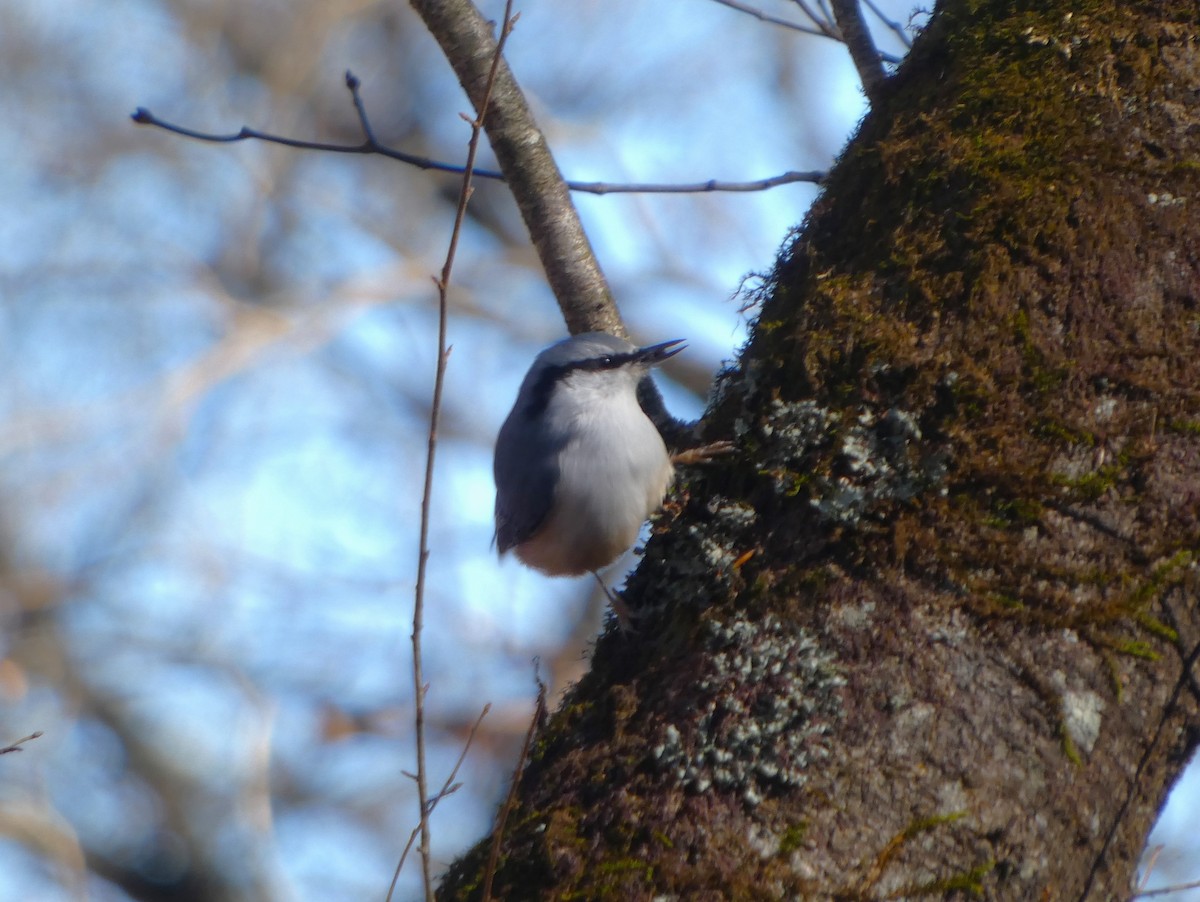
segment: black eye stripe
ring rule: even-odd
[[[587,371],[593,371],[609,369],[615,369],[635,360],[637,356],[637,352],[610,354],[565,364],[558,368],[560,376],[565,375],[574,370]]]
[[[538,416],[545,410],[554,387],[560,381],[573,372],[592,372],[616,369],[636,359],[637,351],[628,353],[616,353],[553,366],[548,366],[540,373],[537,381],[532,387],[524,412],[531,417]]]
[[[616,369],[637,359],[636,351],[630,353],[612,354],[575,361],[546,368],[542,377],[552,382],[560,380],[573,372],[591,372]]]

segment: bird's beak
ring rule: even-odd
[[[677,339],[641,348],[633,353],[637,360],[650,366],[659,364],[685,349],[684,339]]]

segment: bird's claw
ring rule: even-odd
[[[733,442],[724,440],[711,443],[694,448],[682,450],[672,455],[672,462],[677,465],[687,466],[694,465],[700,465],[714,462],[719,458],[729,456],[737,450]]]

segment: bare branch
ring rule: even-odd
[[[34,733],[17,740],[7,746],[0,749],[0,755],[23,751],[23,744],[39,738],[43,735],[43,731],[35,731]]]
[[[566,182],[570,190],[599,195],[614,193],[697,193],[720,192],[753,192],[766,190],[786,184],[803,183],[820,184],[827,174],[821,170],[790,171],[762,179],[741,182],[725,181],[712,179],[693,183],[640,183]]]
[[[1142,872],[1137,885],[1137,890],[1132,898],[1136,898],[1137,894],[1145,890],[1150,879],[1157,861],[1165,846],[1161,844],[1157,844],[1150,849],[1150,853],[1148,858],[1141,867]]]
[[[477,101],[477,116],[472,120],[465,170],[446,256],[440,277],[436,280],[438,299],[437,361],[431,406],[419,532],[419,546],[412,635],[415,706],[414,720],[420,813],[420,852],[426,902],[433,902],[434,894],[431,870],[430,804],[428,794],[424,721],[424,700],[427,688],[423,679],[421,639],[427,564],[429,556],[428,538],[432,504],[433,479],[446,367],[450,351],[447,344],[448,288],[468,202],[473,192],[472,173],[502,58],[503,48],[515,22],[512,12],[512,0],[507,0],[500,33],[491,50],[491,63]],[[360,103],[355,103],[365,127],[365,113]],[[356,81],[350,88],[356,92]]]
[[[1187,890],[1200,888],[1200,881],[1199,880],[1170,886],[1157,888],[1150,890],[1141,890],[1133,894],[1130,899],[1142,899],[1178,893]]]
[[[832,39],[840,43],[845,43],[842,34],[833,22],[831,14],[823,15],[818,14],[802,0],[796,0],[798,6],[813,24],[811,26],[774,16],[739,0],[712,0],[716,3],[746,14],[766,23],[780,26],[805,34]],[[879,51],[879,58],[883,63],[898,64],[901,58],[889,53]],[[901,38],[907,46],[912,46],[907,36],[902,33]],[[891,27],[896,28],[899,24],[883,20]],[[871,10],[876,11],[873,5]]]
[[[888,18],[874,0],[862,0],[871,11],[887,28],[893,32],[906,48],[911,48],[912,44],[912,39],[902,24],[898,21]]]
[[[459,757],[439,792],[430,798],[427,816],[431,814],[441,800],[456,791],[461,784],[453,782],[471,747],[483,720],[491,709],[491,702],[485,704],[470,730]],[[396,866],[388,892],[384,902],[391,902],[398,879],[406,859],[420,831],[420,826],[413,829]]]
[[[874,102],[879,88],[887,77],[880,61],[880,56],[865,21],[858,0],[830,0],[841,34],[847,45],[852,59],[859,74],[868,99]]]
[[[826,29],[806,25],[770,15],[761,10],[735,0],[712,0],[719,4],[752,16],[761,21],[795,30],[809,35],[829,37],[835,39],[839,39],[835,34]]]
[[[794,0],[795,3],[801,10],[814,24],[819,29],[821,34],[836,40],[842,40],[841,36],[831,20],[830,15],[819,15],[803,0]]]
[[[348,71],[346,82],[351,91],[367,141],[356,145],[335,144],[284,137],[247,127],[230,134],[208,133],[177,125],[160,118],[145,108],[138,108],[131,117],[137,123],[154,127],[200,141],[215,143],[234,143],[247,140],[257,140],[299,149],[346,154],[381,155],[421,169],[462,175],[465,167],[405,152],[378,142],[374,137],[358,91],[358,79]],[[805,183],[820,184],[826,173],[821,170],[791,171],[764,178],[747,181],[710,180],[688,183],[626,183],[565,181],[571,191],[596,195],[631,193],[678,193],[757,192],[788,184]],[[502,182],[506,177],[499,171],[476,168],[472,177]]]

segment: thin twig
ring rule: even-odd
[[[426,902],[433,902],[428,792],[425,747],[424,699],[427,688],[424,684],[420,638],[423,626],[423,614],[433,477],[445,373],[450,351],[447,344],[448,288],[468,202],[473,192],[472,174],[492,89],[504,46],[515,22],[512,12],[512,0],[507,0],[503,22],[497,42],[489,77],[476,118],[470,119],[471,133],[463,178],[447,253],[440,277],[436,281],[438,296],[438,329],[437,360],[431,408],[420,523],[418,568],[415,592],[412,640],[415,702],[414,725],[416,736],[418,788],[420,811],[420,852]]]
[[[827,174],[821,170],[789,171],[770,177],[748,181],[725,181],[713,179],[691,183],[615,183],[567,181],[568,187],[574,191],[599,195],[618,193],[657,193],[662,194],[681,193],[736,192],[752,192],[766,190],[786,184],[801,183],[820,184]]]
[[[498,815],[494,829],[484,881],[482,895],[482,902],[490,902],[492,895],[492,889],[505,823],[515,803],[517,790],[530,750],[533,737],[544,719],[546,712],[546,686],[535,670],[535,678],[538,688],[538,692],[534,710],[523,744],[518,761],[506,799]]]
[[[906,48],[911,48],[912,44],[912,39],[904,27],[900,22],[888,18],[876,3],[872,0],[862,0],[865,4],[878,19],[890,30],[894,33]]]
[[[44,735],[42,731],[35,731],[35,732],[16,741],[7,746],[0,749],[0,755],[23,751],[22,746],[25,743],[39,738]]]
[[[231,143],[255,140],[301,149],[344,154],[380,155],[421,169],[463,175],[465,167],[401,151],[381,143],[375,138],[358,90],[359,80],[348,71],[346,77],[366,140],[356,145],[336,144],[290,138],[246,127],[231,135],[203,132],[162,120],[146,108],[138,108],[132,116],[133,121],[196,140],[213,143]],[[708,180],[689,183],[625,183],[566,181],[571,191],[596,195],[628,193],[675,193],[754,192],[794,183],[821,183],[825,175],[822,170],[790,171],[770,177],[747,181]],[[475,168],[472,177],[504,182],[504,174],[494,170]]]
[[[1137,892],[1143,891],[1148,884],[1158,858],[1165,847],[1161,843],[1152,847],[1150,856],[1144,867],[1142,876],[1137,885]]]
[[[809,5],[803,0],[792,0],[801,10],[814,24],[824,36],[840,41],[842,38],[833,22],[832,17],[828,15],[822,16],[813,11]]]
[[[1093,863],[1079,897],[1086,898],[1104,865],[1109,859],[1108,853],[1125,821],[1128,810],[1138,797],[1137,787],[1141,785],[1141,779],[1153,759],[1160,741],[1164,742],[1170,720],[1162,717],[1155,727],[1154,733],[1136,765],[1133,776],[1105,835],[1103,843],[1094,859]],[[1200,643],[1178,645],[1183,660],[1180,675],[1161,710],[1167,711],[1176,710],[1180,696],[1190,687],[1194,670],[1200,662]],[[1179,620],[1172,613],[1167,597],[1163,596],[1162,601],[1171,620]],[[1140,895],[1159,894],[1158,889]]]
[[[810,26],[777,17],[737,0],[713,0],[713,2],[752,16],[761,21],[795,30],[810,35],[827,37],[837,39],[836,35],[830,34],[828,30]]]
[[[1200,880],[1165,887],[1161,887],[1150,890],[1141,890],[1133,894],[1130,898],[1135,899],[1147,898],[1181,892],[1185,890],[1200,888]]]
[[[491,703],[486,703],[472,727],[458,759],[439,792],[430,799],[429,806],[429,815],[441,800],[456,791],[460,785],[453,782],[471,747],[484,718],[490,711]],[[395,869],[392,880],[385,898],[385,902],[391,902],[398,879],[406,859],[420,831],[419,825],[412,831]]]

